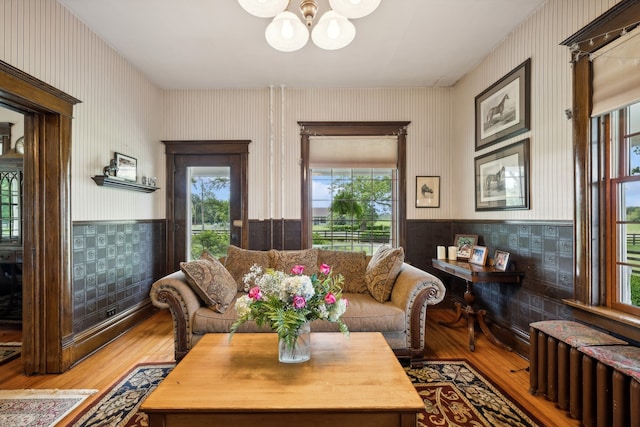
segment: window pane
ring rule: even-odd
[[[622,183],[617,186],[620,202],[618,212],[618,224],[617,228],[618,244],[616,257],[619,288],[619,303],[640,306],[640,181]]]
[[[395,171],[390,169],[377,169],[362,168],[358,169],[312,169],[312,216],[313,246],[351,251],[364,251],[371,255],[381,244],[393,244],[396,238],[394,234],[395,187],[396,183]]]
[[[629,127],[628,134],[640,133],[640,102],[632,105],[628,109],[629,117],[628,124],[629,122]]]
[[[629,142],[628,147],[629,145],[629,175],[640,175],[640,134],[628,138]]]

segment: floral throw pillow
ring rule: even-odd
[[[303,250],[285,250],[281,251],[275,250],[270,251],[271,253],[271,266],[276,270],[288,273],[296,265],[301,265],[305,267],[304,274],[311,275],[318,272],[317,262],[318,260],[318,249],[305,249]]]
[[[318,265],[325,264],[329,265],[332,269],[334,275],[340,274],[344,277],[343,292],[348,293],[368,293],[367,285],[365,280],[366,262],[366,256],[364,252],[354,252],[331,250],[324,250],[320,249],[318,255]]]
[[[402,267],[404,260],[404,251],[402,247],[397,248],[393,248],[386,246],[381,246],[372,257],[367,266],[365,273],[365,279],[369,293],[379,302],[383,303],[389,300],[396,279]]]
[[[227,254],[224,265],[236,282],[238,291],[241,292],[245,291],[245,286],[243,279],[245,274],[249,273],[250,268],[255,264],[262,267],[263,271],[271,265],[270,251],[263,251],[247,250],[231,245],[227,248]]]
[[[208,307],[220,313],[224,313],[232,302],[237,293],[237,286],[235,281],[231,275],[220,262],[213,258],[213,260],[203,259],[187,262],[181,262],[180,267],[185,276],[187,282]]]

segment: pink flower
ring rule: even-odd
[[[329,275],[329,274],[331,271],[331,267],[328,265],[323,263],[320,267],[320,272],[324,275]]]
[[[255,286],[257,287],[252,287],[249,291],[249,297],[257,301],[258,300],[262,299],[262,293],[259,287]]]
[[[335,303],[336,302],[336,298],[334,294],[330,292],[329,293],[325,295],[324,300],[326,304],[331,305]]]
[[[304,273],[305,267],[301,265],[294,265],[291,270],[291,273],[295,275],[300,275]]]
[[[293,307],[297,309],[300,309],[305,307],[306,305],[306,301],[304,297],[296,295],[293,299]]]

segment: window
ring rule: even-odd
[[[22,172],[16,169],[12,170],[4,170],[0,167],[0,242],[5,243],[21,243],[22,220],[21,209],[22,181]]]
[[[406,190],[406,128],[410,122],[297,122],[301,127],[302,178],[301,235],[302,247],[328,247],[344,250],[374,252],[379,245],[405,246]]]
[[[606,198],[610,208],[605,210],[606,236],[610,236],[610,243],[606,244],[607,274],[607,292],[606,304],[615,309],[640,316],[640,103],[636,103],[600,117],[602,145],[606,147],[605,153]]]
[[[606,326],[610,331],[636,340],[640,339],[639,329],[633,325],[640,325],[640,308],[634,300],[639,264],[635,257],[636,246],[633,237],[638,225],[634,207],[639,205],[636,198],[640,192],[637,173],[638,120],[636,116],[640,97],[640,79],[634,65],[640,45],[640,3],[635,1],[622,1],[562,42],[570,50],[573,75],[573,150],[575,170],[574,298],[565,302],[578,309],[576,317],[588,322]]]
[[[396,246],[397,236],[397,203],[394,197],[397,193],[397,172],[395,168],[382,169],[368,168],[315,168],[311,170],[312,182],[311,199],[312,211],[312,246],[347,251],[362,251],[372,255],[380,245]]]

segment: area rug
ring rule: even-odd
[[[466,361],[430,361],[422,368],[405,368],[407,374],[425,402],[425,408],[419,415],[418,427],[445,426],[474,427],[505,426],[534,427],[544,425],[508,398]],[[93,405],[77,417],[72,423],[72,427],[104,426],[117,427],[140,427],[148,425],[148,415],[138,410],[142,402],[171,370],[175,364],[139,364],[108,391]]]
[[[10,361],[18,357],[21,352],[21,348],[22,344],[19,342],[6,342],[4,343],[0,343],[0,365]]]
[[[141,404],[147,396],[151,393],[173,368],[176,364],[170,363],[160,364],[141,364],[136,366],[123,377],[112,388],[102,395],[98,402],[79,415],[71,424],[74,427],[100,426],[119,427],[148,426],[148,418],[146,414],[138,411]]]
[[[63,418],[84,401],[89,396],[95,393],[99,390],[69,390],[47,389],[24,389],[20,390],[0,390],[0,427],[45,427],[54,426]]]
[[[418,427],[441,426],[472,426],[476,427],[485,426],[543,426],[541,422],[508,398],[493,384],[486,379],[467,361],[429,361],[421,368],[405,368],[407,374],[425,403],[425,408],[418,416]]]

